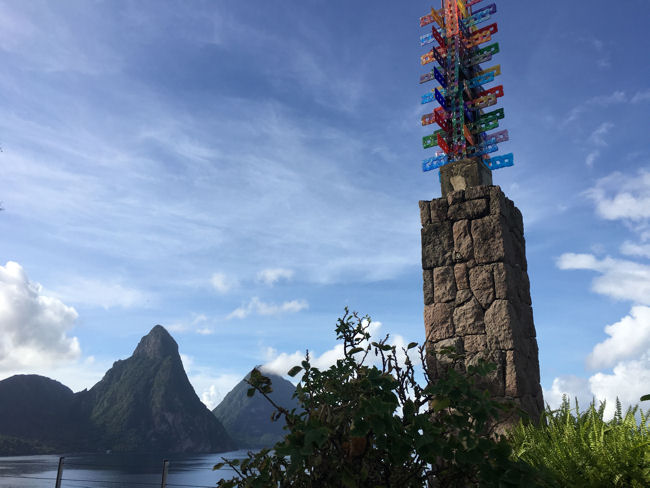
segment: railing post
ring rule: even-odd
[[[161,488],[166,488],[168,469],[169,465],[169,461],[167,460],[163,460],[163,467],[161,484]]]
[[[64,461],[64,457],[60,457],[59,460],[57,474],[55,485],[55,488],[61,488],[61,484],[62,476]]]

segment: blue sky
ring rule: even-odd
[[[92,386],[115,360],[129,356],[140,338],[159,322],[174,334],[197,393],[211,407],[256,363],[287,370],[308,347],[323,366],[337,355],[332,327],[346,306],[370,316],[398,341],[423,341],[422,299],[418,200],[439,197],[437,172],[421,173],[421,159],[432,155],[421,147],[422,94],[418,19],[431,7],[425,2],[282,1],[35,1],[0,1],[0,201],[0,377],[34,372],[54,377],[76,390]],[[540,3],[497,1],[499,56],[505,97],[500,100],[510,138],[501,152],[514,152],[516,166],[494,172],[494,180],[523,212],[545,400],[556,405],[562,394],[634,402],[650,388],[650,80],[645,34],[650,5],[646,0],[626,0],[624,7],[600,0]]]

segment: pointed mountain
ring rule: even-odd
[[[228,433],[240,446],[248,448],[257,448],[270,447],[283,438],[286,432],[283,428],[285,423],[283,417],[276,422],[271,421],[271,416],[275,409],[261,394],[257,393],[249,398],[247,392],[250,387],[246,381],[250,377],[250,373],[227,394],[219,405],[212,411],[216,418],[220,420]],[[262,371],[263,374],[271,379],[272,392],[270,396],[275,403],[289,410],[297,407],[297,403],[293,396],[295,389],[294,385],[280,376]]]
[[[222,425],[199,399],[189,381],[183,367],[177,344],[164,327],[157,325],[141,340],[130,358],[118,361],[92,389],[80,393],[79,398],[91,421],[101,434],[102,448],[117,451],[211,452],[231,450],[236,447]]]

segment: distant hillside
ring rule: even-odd
[[[105,450],[132,452],[158,451],[165,452],[216,452],[234,449],[236,445],[219,422],[198,398],[184,371],[176,342],[162,326],[157,325],[142,339],[129,359],[116,361],[100,382],[90,389],[75,394],[68,388],[48,378],[32,375],[18,375],[0,382],[0,454],[12,454],[56,451]]]
[[[229,435],[239,444],[243,447],[254,448],[270,447],[284,437],[284,418],[272,423],[270,419],[274,409],[270,403],[261,395],[257,393],[252,397],[247,397],[247,392],[250,387],[245,380],[250,377],[250,373],[231,390],[217,407],[213,410],[213,414],[221,421]],[[270,396],[279,405],[289,409],[297,407],[297,403],[293,396],[295,389],[294,385],[280,376],[273,374],[263,373],[271,379],[273,391]]]
[[[13,453],[35,453],[48,452],[66,447],[83,448],[79,438],[80,434],[89,429],[88,422],[80,421],[76,407],[75,395],[69,388],[54,380],[39,375],[16,375],[0,382],[0,452]]]

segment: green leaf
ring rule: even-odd
[[[289,376],[294,377],[303,369],[301,366],[295,366],[291,368],[288,373]]]
[[[349,356],[350,355],[353,355],[358,353],[364,351],[364,348],[358,347],[356,347],[348,351]]]
[[[434,399],[431,403],[431,405],[433,412],[438,412],[448,407],[449,407],[451,402],[449,398],[446,398],[442,399]]]
[[[412,342],[408,344],[407,349],[408,350],[409,350],[418,346],[418,343],[416,342]]]
[[[650,400],[650,394],[646,394],[648,395],[643,395],[640,399],[640,401],[646,401]]]
[[[256,389],[254,388],[249,388],[247,391],[247,397],[252,397],[255,393]]]

